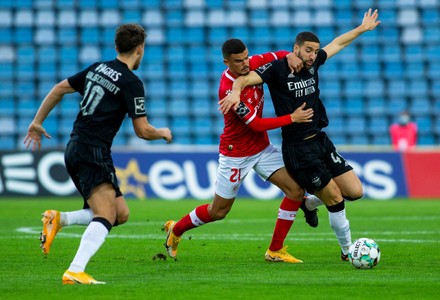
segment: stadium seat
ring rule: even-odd
[[[369,121],[367,127],[367,132],[373,135],[379,135],[383,136],[388,134],[390,125],[387,118],[382,116],[382,117],[373,116]]]
[[[298,26],[308,26],[312,25],[313,18],[312,17],[311,11],[308,9],[304,9],[298,8],[292,12],[292,19],[293,25]]]
[[[209,30],[208,31],[208,42],[215,45],[221,45],[229,38],[228,33],[226,28],[220,27],[213,27]]]
[[[337,135],[331,134],[333,135],[329,135],[334,145],[338,146],[339,145],[347,145],[349,143],[347,138],[346,135]]]
[[[187,75],[188,77],[193,78],[190,80],[198,80],[201,78],[207,78],[209,75],[209,69],[207,64],[193,63],[189,65],[189,71]]]
[[[440,21],[440,13],[438,9],[423,9],[421,15],[421,24],[425,27],[438,25]]]
[[[439,62],[440,60],[440,44],[435,44],[433,45],[428,45],[425,55],[426,55],[426,59],[431,62]]]
[[[98,13],[96,10],[88,9],[84,9],[80,11],[79,15],[79,19],[78,19],[80,26],[84,27],[82,28],[92,27],[96,29],[97,29],[96,26],[97,26],[99,21],[98,20],[99,18]]]
[[[364,81],[360,79],[356,79],[358,78],[357,74],[358,70],[356,72],[354,68],[352,69],[353,73],[351,73],[350,79],[345,80],[344,86],[343,93],[344,96],[349,99],[359,97],[363,95],[364,91]]]
[[[20,83],[23,81],[27,81],[31,80],[33,81],[35,77],[35,68],[34,64],[26,63],[21,63],[19,60],[16,66],[16,74],[19,79],[20,77]],[[27,93],[28,93],[32,90],[28,90]],[[20,92],[19,95],[22,95]]]
[[[340,98],[341,97],[325,97],[324,106],[325,104],[326,110],[326,111],[330,119],[333,120],[334,117],[340,116],[342,115],[344,110],[343,108],[343,104]]]
[[[198,45],[203,44],[203,43],[205,39],[205,32],[204,28],[200,27],[191,27],[186,30],[186,37],[187,35],[186,41],[189,45],[193,46],[194,45]]]
[[[274,29],[280,26],[288,26],[291,22],[291,16],[289,10],[288,10],[281,8],[282,9],[277,9],[272,12],[270,16],[269,24],[274,27]],[[284,37],[285,39],[288,37]]]
[[[424,34],[424,36],[423,41],[428,44],[434,43],[438,43],[438,38],[440,35],[440,28],[434,27],[427,27],[429,28],[425,28],[423,32]]]
[[[354,145],[362,145],[364,146],[369,145],[371,144],[368,136],[364,133],[362,134],[356,134],[349,137],[348,142],[349,144]]]
[[[425,74],[425,67],[423,63],[420,63],[420,61],[416,61],[418,62],[408,62],[404,64],[405,70],[404,74],[407,79],[418,78],[424,78]]]
[[[164,17],[159,9],[148,9],[144,11],[142,19],[142,24],[146,25],[148,29],[149,28],[153,26],[155,27],[160,26],[162,25],[164,21],[163,18]]]
[[[69,28],[61,27],[57,32],[57,40],[62,46],[71,45],[71,48],[76,49],[76,45],[78,40],[76,28]]]
[[[203,0],[183,0],[183,5],[186,9],[190,10],[200,8],[205,8],[206,6],[205,1]]]
[[[205,118],[211,118],[211,114],[212,115],[216,112],[217,106],[217,102],[213,101],[212,101],[208,98],[201,98],[197,99],[193,99],[191,103],[191,113],[195,116],[201,116]],[[212,130],[212,125],[210,122],[209,132],[213,131]]]
[[[393,0],[386,0],[384,1],[379,1],[377,5],[378,5],[380,12],[381,27],[388,28],[394,26],[395,26],[397,18],[396,14],[395,7],[390,6],[388,7],[381,7],[384,3],[382,2],[386,2],[389,1],[396,2]]]
[[[121,22],[121,14],[115,9],[106,9],[101,12],[99,19],[98,17],[98,19],[99,25],[105,28],[108,27],[112,27],[110,31],[111,31],[113,37],[114,33],[114,27],[118,26]],[[113,38],[109,40],[113,42]]]
[[[98,1],[100,0],[78,0],[79,2],[79,7],[81,7],[83,9],[89,9],[98,7]],[[126,2],[131,2],[129,1],[123,1]]]
[[[329,124],[330,125],[323,130],[328,133],[331,136],[336,136],[343,135],[345,132],[345,119],[344,117],[332,116],[329,115],[330,120]]]
[[[173,118],[178,119],[183,118],[181,117],[187,118],[191,112],[190,111],[189,102],[184,99],[180,98],[173,98],[169,100],[168,111]]]
[[[419,24],[420,20],[418,10],[413,7],[409,8],[406,8],[398,10],[398,12],[396,21],[397,25],[402,26],[415,26]]]
[[[427,135],[432,134],[433,124],[430,116],[416,116],[414,119],[415,123],[416,122],[418,129],[418,133],[421,135]]]
[[[417,144],[421,146],[432,146],[437,145],[435,138],[431,133],[426,134],[420,133],[418,136],[417,140]]]
[[[360,135],[364,135],[366,131],[366,124],[365,119],[361,116],[353,116],[355,117],[350,117],[346,118],[346,121],[345,126],[346,130],[345,132],[353,136]]]
[[[17,90],[15,90],[17,87],[17,85],[14,86],[12,78],[3,80],[0,81],[0,100],[3,101],[10,100],[12,103],[14,94],[19,94]]]
[[[352,63],[349,62],[345,63],[341,63],[340,76],[341,77],[345,79],[349,80],[352,78],[356,78],[360,77],[358,75],[360,72],[360,65],[357,63]],[[349,84],[346,88],[350,88]]]
[[[371,80],[366,80],[364,86],[361,91],[363,96],[371,98],[377,98],[384,97],[383,96],[385,92],[385,85],[384,80],[378,79],[369,79]]]
[[[193,130],[199,134],[199,133],[203,135],[211,134],[212,132],[212,120],[210,116],[202,115],[196,116],[193,122],[192,129]]]
[[[8,150],[16,150],[17,146],[17,144],[14,135],[2,135],[4,134],[0,135],[0,148],[5,151]]]
[[[404,71],[403,67],[402,62],[398,61],[390,61],[385,64],[385,67],[383,71],[383,75],[386,79],[393,80],[396,78],[400,78],[402,75]]]
[[[372,143],[373,145],[384,146],[391,145],[391,139],[389,135],[389,133],[381,135],[376,134],[372,136]]]
[[[379,63],[380,61],[381,55],[380,50],[378,45],[369,45],[366,47],[360,47],[360,59],[367,65],[370,63],[374,62]],[[377,44],[377,39],[376,42]]]
[[[395,80],[390,80],[388,84],[387,91],[388,95],[392,98],[402,98],[406,96],[407,92],[407,85],[405,81],[406,80],[397,79]]]
[[[408,46],[422,42],[423,38],[422,29],[419,27],[406,27],[402,29],[401,39],[404,44]]]
[[[0,136],[16,134],[15,125],[15,120],[14,116],[2,116],[2,117],[0,120]]]
[[[414,98],[422,98],[428,101],[429,103],[429,93],[428,82],[424,79],[412,79],[414,80],[409,80],[408,89],[408,95]]]
[[[362,118],[364,115],[364,103],[362,99],[360,98],[348,98],[344,105],[344,112],[349,115],[352,116],[358,116]]]
[[[206,80],[200,81],[202,80],[192,80],[189,85],[189,94],[192,98],[201,99],[207,99],[209,98],[210,90],[210,86],[208,81]]]
[[[162,0],[140,0],[141,2],[142,7],[146,8],[144,9],[156,8],[160,8],[162,3]],[[102,1],[106,1],[108,0],[104,0]]]
[[[321,81],[320,84],[320,89],[322,93],[323,96],[322,96],[325,100],[325,97],[341,97],[341,91],[342,93],[341,85],[340,81],[336,80],[330,81],[325,80],[327,81]]]
[[[384,99],[376,96],[371,97],[366,103],[366,113],[371,116],[379,116],[383,117],[386,113],[386,103]]]
[[[440,62],[431,62],[433,63],[429,63],[427,67],[428,67],[427,72],[428,78],[432,80],[437,80],[440,76]]]
[[[36,13],[35,25],[36,25],[39,27],[51,27],[55,25],[55,20],[56,20],[55,16],[55,12],[49,9],[44,9],[42,10],[37,10]]]
[[[17,10],[15,14],[14,23],[15,26],[20,27],[32,27],[34,24],[34,14],[30,7],[25,7],[25,8]]]
[[[416,116],[428,116],[432,113],[431,102],[426,98],[414,98],[409,105],[409,111],[411,115]]]

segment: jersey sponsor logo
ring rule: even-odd
[[[145,112],[145,101],[144,97],[136,97],[135,99],[134,97],[135,113],[136,114],[144,114]]]
[[[241,118],[243,118],[248,114],[250,113],[250,109],[242,102],[241,103],[240,101],[239,106],[236,111],[237,115]]]
[[[259,68],[256,69],[258,72],[262,74],[263,73],[269,68],[272,66],[272,63],[268,63],[264,65],[259,67]]]

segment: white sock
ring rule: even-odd
[[[76,254],[73,260],[68,269],[68,271],[75,272],[83,272],[85,269],[87,264],[91,258],[98,250],[104,242],[107,235],[109,231],[101,222],[92,221],[87,227],[81,239],[80,245]]]
[[[319,206],[323,205],[323,204],[322,200],[317,197],[318,196],[312,195],[308,195],[306,198],[305,205],[308,210],[312,211],[314,210]]]
[[[83,209],[75,211],[65,212],[61,212],[60,216],[60,220],[61,226],[78,225],[88,225],[91,221],[93,218],[93,214],[92,210],[90,208],[86,209]]]
[[[344,208],[344,210],[337,212],[329,212],[329,218],[330,224],[336,236],[341,247],[342,252],[347,255],[351,242],[351,232],[349,222],[346,217],[346,213]]]

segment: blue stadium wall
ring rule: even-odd
[[[43,98],[55,83],[80,70],[96,60],[112,59],[115,55],[113,40],[114,30],[121,23],[138,22],[146,28],[148,35],[144,61],[137,73],[146,86],[148,118],[157,127],[168,126],[173,130],[176,144],[189,145],[216,144],[223,125],[222,117],[217,110],[217,93],[219,76],[224,69],[220,48],[226,38],[237,37],[246,42],[251,54],[292,48],[292,43],[298,31],[309,30],[318,33],[323,45],[329,42],[336,36],[358,25],[368,7],[379,8],[381,24],[376,30],[365,34],[325,64],[320,72],[321,92],[331,121],[327,132],[337,145],[390,145],[388,127],[402,110],[408,110],[419,126],[419,146],[435,146],[440,142],[440,0],[342,0],[338,1],[324,0],[128,0],[1,0],[0,8],[0,150],[20,150],[28,126]],[[53,137],[52,145],[64,146],[78,110],[79,96],[69,94],[45,122],[45,127]],[[130,121],[124,123],[114,145],[137,147],[144,142],[133,137]],[[265,115],[270,116],[274,114],[269,93],[266,93]],[[280,144],[279,130],[269,133],[274,144]],[[153,146],[161,142],[149,142]]]

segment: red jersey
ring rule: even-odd
[[[391,137],[392,141],[393,149],[401,151],[407,150],[415,146],[417,142],[417,127],[416,123],[410,122],[405,125],[395,124],[391,125],[390,130]]]
[[[224,114],[224,127],[223,132],[220,136],[219,152],[225,156],[236,157],[243,157],[255,155],[265,149],[269,144],[269,140],[267,131],[254,131],[247,125],[257,117],[261,118],[263,113],[264,99],[264,95],[263,84],[245,87],[241,93],[240,101],[242,101],[237,111],[231,110],[226,114]],[[250,69],[253,70],[276,59],[282,59],[290,53],[287,51],[277,51],[254,56],[251,56],[249,61]],[[219,89],[219,99],[222,99],[230,93],[236,77],[228,69],[223,72],[221,77]]]

